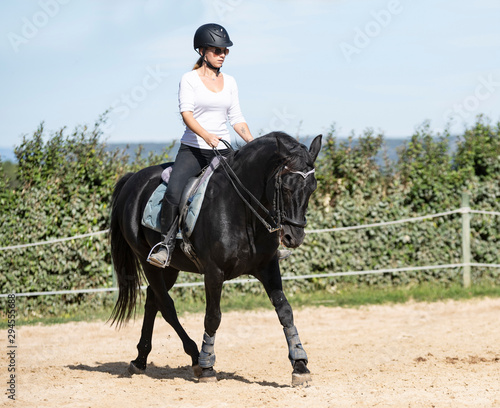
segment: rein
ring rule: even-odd
[[[276,232],[282,228],[282,224],[288,224],[296,227],[303,228],[307,225],[307,221],[302,222],[293,220],[286,216],[283,208],[282,181],[282,175],[284,168],[292,173],[300,174],[305,179],[309,175],[315,173],[315,168],[306,173],[299,171],[290,170],[286,165],[278,168],[275,184],[275,191],[273,203],[273,212],[269,211],[242,183],[232,169],[226,162],[224,157],[214,146],[213,150],[215,154],[220,160],[221,166],[236,192],[245,204],[270,233]],[[247,199],[243,195],[236,185],[235,181],[243,191],[249,195],[250,199],[256,203],[264,213],[272,219],[274,226],[271,226],[257,211]],[[221,140],[230,150],[235,151],[228,142]],[[276,219],[271,213],[277,214]]]

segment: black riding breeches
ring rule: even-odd
[[[203,168],[209,165],[215,155],[214,150],[196,148],[182,144],[177,154],[165,195],[165,199],[171,204],[178,207],[183,190],[189,178],[193,177],[199,174]],[[230,152],[229,149],[220,149],[219,151],[223,156],[227,156]]]

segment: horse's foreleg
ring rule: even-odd
[[[216,278],[211,275],[205,274],[206,310],[204,323],[205,331],[202,346],[199,357],[199,365],[202,370],[200,381],[205,382],[216,381],[216,374],[213,368],[216,360],[214,345],[215,343],[215,334],[221,322],[221,315],[220,304],[223,280],[221,273],[220,279]]]
[[[282,290],[276,290],[271,293],[270,298],[285,333],[285,337],[288,344],[288,357],[294,370],[294,373],[301,374],[310,373],[306,366],[308,361],[306,352],[300,341],[299,334],[293,322],[293,313],[292,308],[285,295]]]
[[[138,357],[129,364],[129,372],[132,374],[142,374],[146,370],[147,358],[152,348],[152,336],[155,319],[158,311],[155,301],[155,297],[154,293],[150,287],[147,288],[147,293],[143,323],[140,340],[137,346],[138,352]]]
[[[308,358],[300,340],[297,329],[294,324],[293,312],[291,307],[282,290],[282,284],[279,266],[277,262],[269,265],[269,269],[265,270],[259,278],[263,284],[266,291],[276,311],[280,322],[283,327],[285,336],[288,346],[289,354],[288,356],[293,368],[292,377],[292,385],[296,386],[304,384],[311,381],[311,375],[309,369],[307,368]]]

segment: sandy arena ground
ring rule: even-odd
[[[362,307],[357,309],[311,307],[295,311],[295,321],[309,358],[313,379],[311,387],[290,388],[291,372],[284,335],[273,310],[224,313],[216,341],[218,382],[199,384],[192,376],[189,357],[182,351],[180,340],[167,323],[157,318],[148,370],[145,375],[127,375],[128,362],[134,359],[142,321],[135,321],[118,331],[103,322],[73,323],[51,326],[18,327],[16,402],[10,401],[5,394],[0,406],[33,407],[205,407],[267,407],[500,407],[500,299],[479,300]],[[181,320],[190,336],[200,344],[203,332],[203,314],[183,315]],[[2,382],[6,388],[7,370],[2,364]],[[3,337],[3,350],[7,350],[7,333]]]

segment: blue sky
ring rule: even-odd
[[[331,0],[288,1],[284,0],[206,0],[202,1],[118,0],[99,1],[87,0],[2,1],[0,17],[1,36],[0,47],[0,148],[17,145],[43,121],[47,130],[54,131],[66,125],[70,130],[79,124],[92,124],[105,110],[112,108],[105,131],[108,142],[168,142],[180,138],[184,129],[178,113],[177,90],[181,75],[192,68],[197,56],[192,47],[193,34],[199,25],[214,21],[225,26],[234,44],[222,70],[237,79],[243,112],[254,136],[273,130],[283,130],[293,135],[312,135],[326,132],[334,122],[342,136],[371,127],[389,137],[409,136],[425,120],[430,120],[432,129],[439,132],[449,123],[452,130],[459,131],[479,113],[484,113],[494,121],[500,120],[500,2],[496,0],[391,0],[387,1]]]

